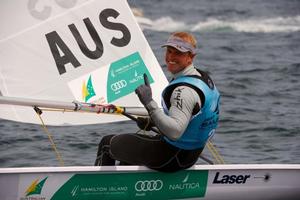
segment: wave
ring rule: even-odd
[[[290,17],[281,17],[261,19],[254,19],[238,20],[240,19],[225,20],[214,18],[209,18],[203,21],[199,21],[198,23],[192,24],[181,21],[176,20],[168,16],[162,17],[155,20],[150,19],[145,17],[137,17],[137,20],[140,25],[142,29],[148,29],[156,31],[167,32],[172,32],[182,30],[188,30],[194,32],[229,32],[233,31],[240,32],[258,33],[262,32],[265,33],[288,32],[293,32],[300,31],[300,16]]]

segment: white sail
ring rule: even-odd
[[[22,97],[34,99],[71,102],[75,100],[90,103],[90,102],[115,104],[121,106],[142,106],[134,92],[135,88],[143,82],[143,74],[146,73],[150,79],[154,99],[159,103],[161,90],[168,83],[151,49],[137,23],[134,16],[125,0],[116,0],[112,1],[106,0],[72,1],[68,0],[43,2],[33,1],[14,1],[5,1],[1,3],[1,26],[0,41],[0,91],[3,96]],[[114,122],[125,118],[102,114],[102,115],[75,113],[44,112],[43,117],[46,123],[50,125],[61,125],[66,124],[70,125]],[[6,105],[0,105],[0,118],[31,123],[40,123],[32,108]]]

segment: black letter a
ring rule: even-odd
[[[75,68],[81,65],[79,62],[67,46],[57,33],[56,30],[45,35],[47,39],[51,51],[54,59],[56,63],[59,74],[62,74],[66,72],[65,65],[69,63],[71,63]],[[60,47],[61,52],[65,53],[64,54],[63,56],[60,55],[58,47],[59,49]]]

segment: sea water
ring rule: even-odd
[[[155,54],[167,77],[171,78],[165,67],[164,58],[165,51],[161,46],[173,31],[190,31],[197,37],[199,50],[194,64],[203,70],[208,71],[214,80],[221,94],[221,108],[220,123],[213,141],[226,163],[300,163],[300,34],[300,0],[163,0],[149,0],[145,1],[129,0],[129,4],[142,10],[147,24],[141,24],[144,34]],[[57,166],[59,165],[47,136],[39,125],[26,124],[0,120],[0,167]],[[98,144],[102,136],[114,133],[122,134],[139,130],[133,121],[127,121],[118,123],[70,127],[48,127],[57,147],[66,165],[93,165],[96,154]],[[211,160],[210,152],[206,149],[203,154]],[[205,163],[200,158],[198,163]]]

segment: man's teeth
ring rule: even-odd
[[[173,61],[169,61],[170,64],[175,64],[177,63]]]

